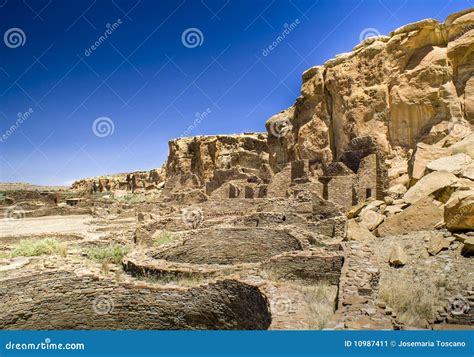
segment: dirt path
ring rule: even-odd
[[[0,219],[0,237],[16,236],[21,235],[52,233],[74,233],[83,235],[92,238],[97,237],[98,235],[92,222],[93,218],[89,215],[72,215],[70,216],[52,216],[28,218],[24,218],[16,220],[6,219]]]

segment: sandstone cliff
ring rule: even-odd
[[[472,140],[468,139],[474,122],[474,11],[471,9],[449,16],[444,23],[429,19],[406,25],[385,36],[366,39],[349,53],[339,55],[320,66],[312,67],[303,73],[301,94],[293,106],[270,118],[266,124],[268,134],[256,133],[179,138],[169,142],[169,157],[163,168],[153,174],[139,173],[127,177],[80,181],[72,187],[111,191],[122,187],[129,190],[163,189],[160,193],[165,199],[184,202],[205,201],[209,198],[239,198],[288,197],[303,189],[336,203],[346,210],[367,200],[401,199],[406,192],[430,171],[427,166],[433,160],[461,153],[472,157]],[[471,188],[472,170],[465,173],[457,172],[458,181],[448,183],[464,190]],[[392,209],[398,214],[405,206],[416,203],[408,201]],[[375,225],[369,225],[372,231],[383,219],[379,217]]]
[[[474,86],[474,13],[471,9],[451,16],[443,23],[430,19],[404,26],[385,36],[370,38],[355,47],[351,53],[338,55],[321,66],[314,67],[304,72],[301,95],[293,106],[271,118],[267,123],[272,168],[278,170],[289,161],[297,159],[319,160],[325,162],[340,161],[356,138],[371,136],[376,145],[387,153],[413,148],[418,141],[430,144],[467,135],[474,120],[473,94]]]

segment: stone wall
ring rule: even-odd
[[[168,329],[268,329],[271,319],[267,300],[257,288],[234,280],[225,280],[210,284],[191,288],[166,288],[142,284],[118,283],[109,279],[104,279],[91,275],[80,276],[67,271],[53,271],[39,274],[0,280],[0,329]]]
[[[207,136],[174,139],[169,142],[169,154],[166,166],[167,178],[165,185],[165,193],[186,188],[199,188],[206,187],[206,193],[210,194],[224,183],[233,180],[242,180],[262,177],[266,177],[265,166],[268,162],[268,154],[266,138],[266,134],[258,133],[250,134]]]
[[[273,257],[267,262],[262,265],[263,268],[279,279],[290,280],[296,280],[307,281],[312,283],[317,282],[325,282],[332,285],[337,285],[339,281],[344,259],[342,252],[318,251],[307,251],[303,252],[294,252],[286,253]]]
[[[211,228],[192,231],[184,240],[155,254],[154,259],[164,259],[169,261],[198,264],[219,264],[254,263],[259,262],[286,251],[302,250],[302,245],[300,241],[288,232],[284,230],[265,228]]]

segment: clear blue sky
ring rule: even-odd
[[[160,167],[168,154],[167,140],[183,135],[196,118],[196,113],[207,112],[188,135],[201,135],[264,131],[264,124],[267,118],[291,105],[299,94],[302,72],[309,67],[320,64],[340,53],[349,51],[357,44],[364,29],[373,29],[385,35],[399,26],[426,18],[433,18],[443,21],[447,15],[474,6],[474,0],[398,0],[323,0],[317,1],[295,0],[154,0],[69,0],[0,0],[0,181],[45,184],[65,184],[82,177]],[[202,34],[200,45],[190,49],[182,44],[182,33],[189,28],[198,28]],[[110,134],[103,137],[94,134],[93,123],[99,117],[108,117],[115,127],[111,136],[106,123],[97,134]],[[288,27],[292,29],[283,41],[266,55],[262,52]],[[98,39],[115,23],[114,28],[104,41]],[[96,41],[101,42],[95,50],[90,50]],[[18,121],[18,113],[22,113],[23,120]],[[7,132],[13,124],[16,130]]]

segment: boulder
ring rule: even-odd
[[[373,210],[365,208],[361,212],[358,218],[360,225],[371,231],[375,230],[384,220],[385,216]]]
[[[474,190],[464,190],[454,192],[446,204],[444,212],[444,219],[446,223],[446,227],[451,231],[474,230]]]
[[[431,162],[442,157],[449,156],[451,152],[451,150],[447,148],[430,145],[423,143],[419,143],[417,146],[415,151],[410,162],[410,177],[413,179],[418,180],[422,178],[425,174],[426,166]]]
[[[407,203],[413,204],[423,198],[428,196],[436,191],[451,185],[455,183],[457,180],[456,176],[449,172],[445,171],[435,171],[425,176],[407,191],[403,198]]]
[[[351,241],[349,240],[364,241],[374,239],[375,237],[366,227],[360,224],[353,219],[352,219],[348,221],[348,225],[346,239],[344,240]]]
[[[469,155],[473,160],[474,158],[474,133],[472,133],[459,142],[452,145],[449,148],[453,155],[454,154],[463,153]]]
[[[408,171],[407,165],[405,161],[404,163],[398,164],[398,165],[393,167],[388,170],[388,174],[387,175],[389,180],[393,180],[407,173]]]
[[[463,177],[474,181],[474,163],[472,163],[466,167],[465,166],[461,172],[461,176]]]
[[[434,255],[438,254],[441,250],[447,249],[451,243],[451,240],[444,238],[443,234],[436,234],[432,236],[431,235],[429,242],[427,246],[427,250],[430,255]]]
[[[401,246],[397,244],[393,246],[392,246],[389,257],[389,263],[391,266],[398,267],[404,266],[407,262],[408,258],[405,252]]]
[[[402,212],[393,216],[386,218],[384,222],[379,226],[375,232],[376,236],[399,235],[415,231],[428,230],[434,229],[436,224],[443,220],[443,208],[441,203],[429,197],[425,197],[406,209]]]
[[[403,197],[403,195],[407,192],[407,188],[402,184],[397,184],[392,186],[385,192],[394,199],[397,199]]]
[[[472,163],[471,157],[463,153],[459,153],[454,155],[440,158],[435,160],[428,163],[427,168],[430,171],[447,171],[456,175],[460,173],[467,167]]]
[[[461,253],[463,256],[470,257],[474,256],[474,237],[470,237],[466,239],[465,238],[463,245],[463,249],[462,247]]]
[[[401,184],[405,186],[409,186],[408,185],[410,181],[410,178],[408,174],[405,174],[395,179],[390,181],[389,186],[393,186],[399,184]]]
[[[392,216],[399,213],[403,211],[404,205],[388,205],[383,211],[382,213],[388,217]]]

